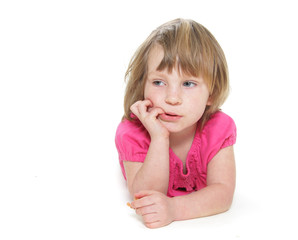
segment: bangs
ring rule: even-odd
[[[155,43],[161,45],[164,50],[164,56],[157,69],[159,71],[166,69],[171,72],[173,68],[177,68],[179,72],[189,76],[199,77],[203,77],[206,81],[208,83],[213,74],[214,62],[210,49],[210,43],[208,43],[210,40],[201,37],[203,34],[206,35],[205,29],[195,26],[190,22],[183,21],[178,24],[171,24],[167,27],[163,26],[162,25],[160,29],[156,36]]]

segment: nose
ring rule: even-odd
[[[179,90],[177,89],[169,89],[168,93],[167,91],[167,97],[166,95],[165,101],[167,104],[174,105],[179,105],[183,102],[182,101]]]

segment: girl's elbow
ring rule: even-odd
[[[234,187],[229,186],[225,185],[222,185],[221,202],[221,212],[225,212],[229,210],[231,208],[234,196]]]
[[[227,191],[226,195],[224,199],[223,212],[224,212],[228,211],[231,207],[233,202],[234,194],[234,190],[230,190],[232,191]]]
[[[227,202],[226,203],[223,208],[223,212],[225,212],[229,210],[230,210],[230,209],[232,205],[232,200],[231,200]]]
[[[232,205],[232,200],[230,197],[229,199],[225,197],[226,198],[223,198],[219,204],[218,204],[216,208],[218,210],[215,210],[215,214],[218,214],[223,213],[229,211]]]
[[[134,195],[142,189],[137,189],[139,188],[135,185],[137,184],[132,183],[128,183],[128,189],[131,197],[134,198]]]

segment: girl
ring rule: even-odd
[[[232,119],[218,109],[226,99],[229,90],[228,71],[224,53],[214,37],[206,28],[192,20],[177,19],[161,26],[155,30],[139,48],[132,59],[126,73],[127,84],[124,102],[125,114],[116,132],[116,146],[118,151],[121,168],[129,190],[134,199],[130,204],[137,214],[141,215],[146,226],[150,228],[161,227],[174,221],[201,217],[220,213],[228,210],[232,202],[235,185],[235,165],[233,148],[236,138],[236,128]]]

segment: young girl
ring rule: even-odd
[[[141,215],[146,226],[152,228],[164,226],[176,220],[191,219],[220,213],[228,210],[232,202],[235,185],[235,166],[233,148],[236,138],[236,128],[232,119],[218,109],[228,96],[229,86],[227,65],[223,51],[213,36],[206,28],[192,20],[177,19],[161,26],[155,30],[137,50],[129,65],[126,75],[128,79],[124,103],[125,114],[116,132],[116,145],[119,155],[120,164],[130,192],[134,200],[130,204],[137,214]]]

